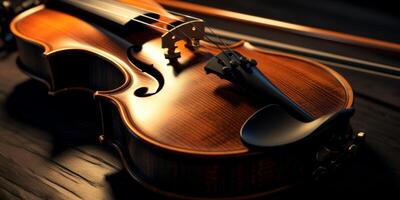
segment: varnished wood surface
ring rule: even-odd
[[[312,156],[308,157],[308,150],[293,152],[297,155],[290,156],[261,153],[254,155],[252,150],[242,143],[239,133],[243,123],[256,111],[272,101],[266,99],[264,103],[246,90],[213,76],[207,76],[203,68],[212,56],[218,54],[221,50],[210,44],[205,44],[196,53],[179,42],[178,47],[182,57],[175,62],[165,59],[159,36],[149,40],[143,40],[141,48],[130,52],[131,42],[76,17],[47,7],[42,6],[27,11],[15,18],[11,24],[11,28],[18,41],[22,71],[26,72],[34,78],[45,79],[52,94],[77,88],[94,91],[94,97],[100,105],[102,131],[107,141],[117,144],[122,149],[124,161],[132,162],[129,168],[132,176],[142,183],[147,181],[150,187],[182,195],[187,194],[202,197],[258,196],[274,189],[291,185],[297,182],[312,171],[308,161]],[[351,107],[353,103],[353,92],[346,80],[337,73],[325,66],[305,59],[287,54],[275,53],[260,50],[247,43],[243,42],[229,46],[245,56],[257,60],[260,68],[276,87],[286,94],[288,98],[314,117],[319,117],[326,114]],[[99,87],[110,80],[110,76],[117,80],[111,86]],[[182,157],[191,155],[201,159],[184,161]],[[110,72],[119,69],[123,76],[112,76]],[[114,112],[109,112],[112,108],[106,105],[110,103],[115,104]],[[43,56],[30,56],[32,51],[35,55],[43,52]],[[149,31],[143,28],[135,31]],[[44,76],[35,71],[44,72]],[[163,150],[165,154],[160,153],[159,149]]]
[[[90,119],[94,116],[90,97],[79,95],[56,97],[47,96],[47,87],[30,81],[28,77],[20,72],[15,64],[16,53],[4,60],[0,60],[0,185],[0,199],[119,199],[123,200],[134,199],[163,199],[145,191],[136,183],[132,181],[128,174],[122,172],[119,159],[113,150],[97,144],[98,129],[96,120]],[[368,198],[396,195],[400,187],[400,178],[397,172],[400,170],[399,149],[400,112],[398,104],[393,107],[387,107],[385,98],[390,98],[389,94],[398,92],[396,85],[400,85],[398,81],[345,70],[340,72],[354,85],[355,92],[362,92],[363,96],[356,96],[355,107],[357,111],[353,120],[354,128],[368,133],[366,148],[359,158],[344,173],[327,183],[307,186],[301,189],[279,195],[272,199],[302,198],[315,199]],[[373,88],[385,88],[385,90],[377,90]],[[375,98],[370,99],[369,94]]]
[[[154,195],[145,192],[124,173],[120,173],[119,168],[111,171],[98,169],[103,167],[101,163],[109,161],[117,166],[119,162],[115,155],[113,160],[106,156],[110,151],[97,146],[96,136],[98,133],[95,120],[84,120],[91,118],[94,111],[90,111],[90,98],[82,100],[82,96],[66,97],[55,99],[47,96],[46,88],[31,82],[25,82],[26,78],[14,68],[13,61],[14,57],[10,57],[7,61],[0,63],[0,66],[7,66],[4,71],[0,71],[0,81],[2,113],[0,120],[1,127],[7,127],[11,134],[6,134],[3,141],[10,141],[10,137],[24,141],[28,138],[23,147],[19,146],[10,150],[2,147],[7,144],[1,143],[1,156],[11,158],[0,164],[2,170],[0,175],[7,178],[1,185],[1,199],[35,199],[30,196],[26,197],[30,192],[44,199],[98,199],[104,193],[106,199],[153,199]],[[399,178],[397,172],[399,168],[398,151],[399,142],[398,137],[399,123],[398,106],[398,81],[347,70],[340,70],[352,84],[356,90],[357,100],[355,105],[357,113],[353,120],[356,129],[368,132],[367,149],[349,170],[331,182],[326,184],[309,185],[297,191],[291,191],[283,195],[282,199],[304,198],[311,199],[334,199],[351,198],[355,199],[386,195],[397,194],[399,189]],[[73,171],[77,177],[61,176],[52,176],[48,179],[59,185],[43,184],[42,179],[33,179],[29,178],[47,176],[47,170],[36,170],[44,166],[51,165],[57,163],[69,170]],[[104,159],[97,163],[99,167],[86,163],[92,161],[84,156],[72,154],[65,160],[65,153],[77,149],[84,149],[88,152]],[[32,138],[36,141],[47,141],[48,146],[42,144],[36,145],[34,149],[51,156],[44,156],[40,163],[33,161],[37,158],[25,149],[30,149]],[[92,174],[104,175],[105,179],[94,179]],[[70,191],[74,192],[78,197],[71,197]],[[11,150],[16,149],[22,149],[18,154]],[[79,163],[78,167],[70,163],[75,162]],[[89,185],[86,179],[95,184]],[[31,158],[30,162],[25,162],[27,158]],[[85,180],[79,178],[84,176]],[[366,58],[370,58],[367,53]]]
[[[49,9],[38,8],[16,18],[11,26],[14,32],[19,38],[44,46],[45,54],[49,59],[69,49],[78,49],[91,52],[113,64],[124,74],[125,83],[115,90],[95,93],[96,97],[107,98],[116,104],[127,127],[138,136],[147,141],[163,148],[181,152],[222,155],[248,152],[248,148],[240,140],[239,134],[241,126],[248,117],[265,104],[261,102],[252,102],[248,100],[247,94],[231,84],[212,75],[205,75],[203,68],[210,56],[203,50],[203,55],[193,53],[184,49],[181,44],[182,57],[179,61],[182,69],[178,69],[166,64],[169,61],[164,58],[159,39],[152,40],[146,43],[141,51],[133,57],[149,64],[154,64],[155,69],[162,73],[165,80],[163,84],[147,74],[141,73],[139,64],[131,63],[126,56],[129,44],[106,33],[72,16]],[[353,100],[353,93],[346,80],[338,74],[319,64],[299,58],[284,54],[278,54],[258,51],[249,44],[242,44],[232,48],[249,57],[257,60],[261,69],[272,82],[293,101],[315,117],[351,107]],[[145,98],[134,95],[137,89],[143,87],[149,88],[148,94],[154,92],[162,86],[161,91]],[[63,89],[58,87],[56,78],[52,77],[52,91]],[[50,77],[56,74],[50,61]],[[207,47],[213,54],[217,53],[216,48]],[[76,65],[77,59],[70,59],[70,65]],[[23,56],[21,61],[27,63]],[[54,23],[61,20],[64,23]],[[232,101],[237,98],[241,101]],[[77,27],[72,29],[66,27]]]
[[[194,66],[180,72],[167,65],[167,61],[162,59],[163,52],[153,48],[159,46],[158,40],[144,44],[142,51],[136,56],[150,63],[156,59],[155,68],[162,72],[166,77],[166,81],[162,91],[145,99],[133,99],[129,101],[122,101],[124,107],[128,108],[129,113],[137,113],[131,116],[137,128],[154,140],[184,149],[215,153],[222,152],[243,152],[248,150],[237,135],[244,121],[263,105],[264,102],[250,101],[245,91],[213,75],[205,75],[203,67],[209,56],[197,56],[202,59]],[[316,117],[344,108],[350,107],[353,100],[347,98],[347,92],[351,93],[348,98],[352,98],[352,91],[344,86],[333,76],[318,77],[313,75],[326,73],[325,69],[313,63],[309,63],[303,60],[284,55],[264,53],[255,51],[248,53],[253,47],[247,43],[233,48],[245,56],[258,60],[260,68],[273,83],[292,99]],[[134,90],[130,89],[119,94],[111,95],[118,99],[127,99],[126,94],[132,94]],[[322,88],[318,83],[322,83],[326,87]],[[190,53],[182,57],[191,57]],[[292,77],[288,80],[288,73]],[[306,73],[301,69],[307,69]],[[151,116],[159,116],[157,119]],[[153,125],[148,126],[149,122]]]

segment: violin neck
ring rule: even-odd
[[[137,7],[117,1],[113,0],[56,0],[51,2],[54,3],[69,6],[79,10],[101,18],[113,23],[122,27],[126,27],[132,23],[138,23],[142,24],[151,28],[157,29],[162,32],[168,31],[167,30],[168,23],[164,24],[159,24],[160,15],[154,12]],[[167,22],[171,23],[175,21],[171,19]]]
[[[72,7],[81,11],[94,15],[121,27],[126,31],[130,31],[130,25],[137,23],[141,24],[148,28],[158,31],[162,33],[162,48],[167,49],[166,58],[171,59],[175,59],[180,57],[180,53],[175,51],[176,47],[175,43],[181,40],[185,40],[187,42],[187,46],[195,50],[199,45],[199,41],[204,38],[204,24],[202,20],[194,17],[188,17],[192,20],[187,21],[169,14],[161,14],[139,7],[113,0],[56,0],[51,2],[54,3]]]

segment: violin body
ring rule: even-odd
[[[14,19],[11,29],[18,41],[21,69],[33,78],[43,82],[49,87],[50,94],[83,89],[93,93],[94,98],[99,106],[103,130],[101,140],[111,144],[118,150],[125,166],[133,177],[149,189],[169,196],[185,198],[215,198],[224,197],[251,198],[287,188],[309,177],[315,169],[315,154],[322,145],[317,142],[307,146],[300,145],[284,149],[261,150],[244,144],[239,134],[243,124],[258,110],[270,102],[258,99],[256,94],[250,93],[238,86],[214,76],[205,74],[204,67],[212,56],[222,52],[214,45],[203,41],[201,48],[195,51],[185,47],[183,43],[177,43],[181,56],[174,64],[165,58],[160,37],[148,38],[135,49],[135,41],[140,41],[144,34],[137,33],[125,37],[118,35],[73,15],[43,6],[39,6],[25,12]],[[247,57],[256,59],[260,70],[282,93],[315,118],[344,109],[350,109],[353,104],[353,95],[351,87],[343,77],[328,67],[310,60],[291,55],[266,51],[257,48],[246,42],[240,42],[229,46],[234,50]],[[329,131],[347,134],[351,131],[346,120],[343,126]],[[141,5],[147,1],[123,1],[128,4]]]

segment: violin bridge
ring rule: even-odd
[[[177,47],[175,43],[181,40],[185,40],[187,48],[198,49],[200,42],[204,37],[205,32],[204,24],[203,20],[197,19],[195,20],[183,23],[177,26],[165,33],[162,37],[162,48],[167,49],[165,56],[168,59],[176,59],[180,57],[180,52],[176,52]]]

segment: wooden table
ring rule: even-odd
[[[50,97],[46,95],[46,88],[35,82],[30,81],[25,75],[18,71],[14,63],[16,53],[1,62],[0,73],[0,102],[1,106],[0,113],[0,199],[110,199],[114,197],[112,186],[107,180],[107,176],[117,176],[121,168],[119,161],[108,149],[100,147],[94,137],[95,132],[91,127],[96,126],[93,121],[79,121],[83,118],[78,109],[88,110],[87,101],[80,105],[76,100],[74,105],[57,97]]]
[[[30,79],[18,70],[14,62],[18,54],[14,54],[0,60],[0,199],[162,199],[145,190],[131,179],[121,168],[120,161],[113,149],[98,144],[99,122],[96,108],[89,94],[63,94],[59,96],[48,96],[46,87]],[[368,133],[365,147],[356,160],[333,178],[325,182],[306,185],[273,197],[280,199],[290,198],[325,199],[353,198],[370,197],[376,195],[384,198],[391,194],[400,195],[400,80],[347,68],[340,65],[332,65],[333,68],[342,74],[351,82],[356,94],[355,108],[357,112],[352,121],[355,130]],[[370,59],[379,60],[373,53],[358,53]],[[315,48],[332,48],[317,42]],[[291,35],[293,43],[305,41]],[[278,40],[279,38],[269,32],[267,36]],[[262,37],[266,35],[254,30]],[[350,49],[351,53],[357,54],[354,49]],[[212,21],[218,28],[218,22]],[[245,32],[252,29],[241,29]],[[232,30],[236,24],[231,24]],[[276,36],[283,37],[281,33]]]
[[[17,54],[13,54],[0,62],[0,199],[126,199],[131,196],[136,199],[141,195],[153,196],[131,180],[125,172],[121,170],[121,165],[117,156],[112,149],[98,144],[97,137],[99,126],[96,116],[96,109],[89,94],[65,94],[61,96],[48,96],[46,88],[41,84],[29,79],[17,69],[14,61]],[[290,194],[318,195],[324,193],[340,197],[348,193],[353,196],[389,193],[398,191],[400,176],[400,111],[398,105],[393,105],[382,100],[369,97],[357,94],[355,107],[357,112],[353,120],[355,129],[368,132],[366,146],[358,159],[335,179],[328,183],[313,187],[307,187]],[[355,72],[346,74],[358,92],[358,87],[364,87],[382,97],[390,95],[398,95],[398,81],[384,79],[380,80],[375,77],[363,77]],[[375,86],[381,90],[373,90]]]

